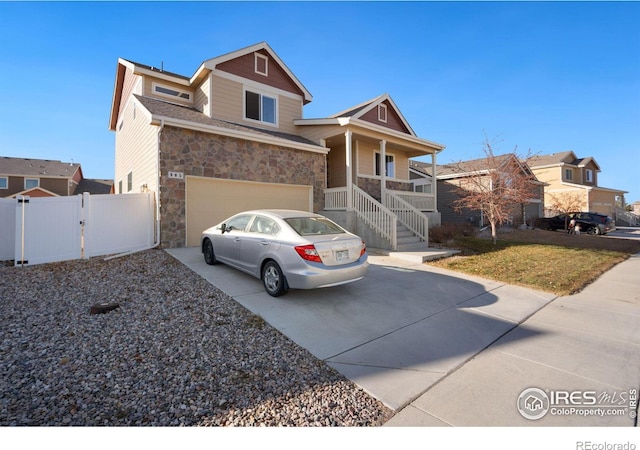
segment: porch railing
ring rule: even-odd
[[[337,188],[333,188],[325,189],[324,193],[325,201],[325,210],[346,210],[347,206],[347,187],[339,187]]]
[[[373,228],[384,238],[389,240],[393,250],[397,250],[397,223],[398,219],[395,214],[355,185],[353,185],[352,190],[353,208],[359,218],[360,218],[367,224]]]
[[[436,211],[436,202],[434,194],[407,191],[387,190],[396,196],[408,203],[416,209],[422,211]]]
[[[397,196],[397,191],[385,191],[384,196],[384,203],[387,208],[397,216],[399,221],[423,241],[428,242],[428,218],[421,211],[413,206],[398,195]]]

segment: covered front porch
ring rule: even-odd
[[[351,125],[325,129],[324,145],[331,149],[326,157],[327,171],[327,187],[324,193],[324,213],[348,229],[368,236],[367,242],[375,242],[377,247],[396,251],[419,243],[423,247],[428,246],[428,227],[440,225],[440,214],[437,207],[437,195],[435,182],[428,190],[421,186],[422,192],[415,192],[413,183],[409,175],[409,158],[427,156],[435,169],[437,153],[442,147],[409,135],[399,135]]]

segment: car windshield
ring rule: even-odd
[[[289,218],[284,220],[301,236],[316,235],[337,234],[346,233],[343,229],[328,219],[321,217],[305,217],[301,218]]]

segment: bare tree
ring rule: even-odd
[[[465,209],[480,210],[491,226],[491,233],[494,245],[497,240],[497,227],[512,218],[519,205],[528,203],[539,195],[539,183],[524,161],[532,155],[520,157],[515,152],[503,155],[496,156],[490,142],[485,138],[483,147],[485,158],[472,161],[460,162],[456,167],[456,171],[464,176],[460,177],[458,182],[460,198],[453,202],[453,208],[459,211]]]
[[[550,202],[548,203],[547,208],[559,214],[565,214],[565,230],[567,230],[569,221],[568,214],[570,213],[582,211],[584,203],[583,195],[576,191],[567,191],[553,194],[549,194],[549,198]]]

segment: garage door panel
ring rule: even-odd
[[[241,211],[256,209],[294,209],[308,211],[313,211],[313,190],[312,186],[251,182],[186,176],[186,223],[187,233],[186,246],[199,246],[200,236],[203,230],[222,221],[226,218]]]

